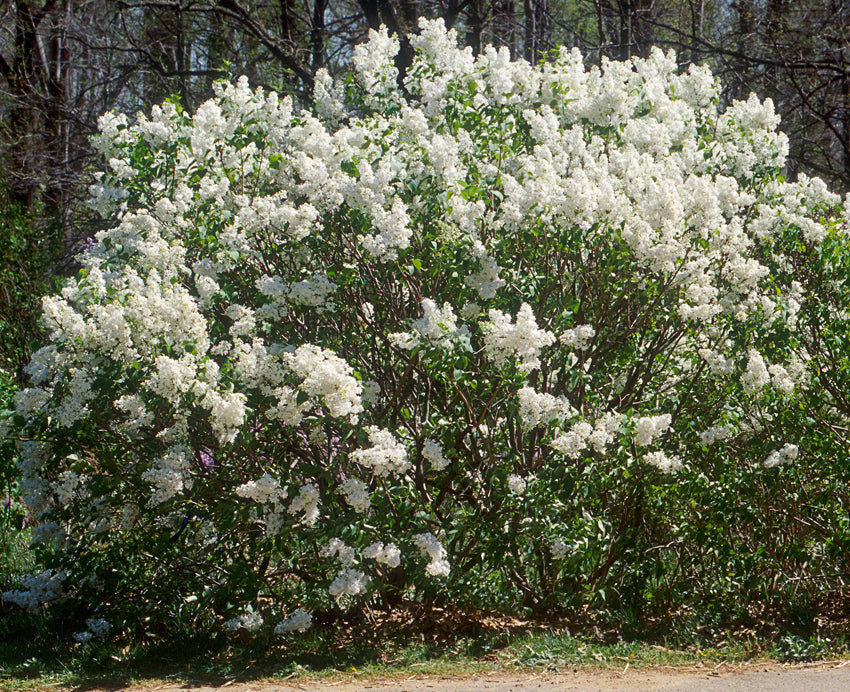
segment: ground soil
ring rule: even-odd
[[[356,677],[332,679],[306,679],[274,681],[230,682],[215,687],[199,682],[168,683],[162,682],[126,687],[78,688],[78,692],[297,692],[472,692],[484,691],[491,692],[641,692],[656,690],[660,692],[836,692],[850,689],[850,660],[825,662],[801,666],[766,663],[723,664],[714,667],[664,667],[637,669],[626,666],[622,669],[584,670],[520,674],[493,671],[460,678],[417,676],[403,678],[363,679]]]

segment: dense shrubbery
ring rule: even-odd
[[[109,167],[92,190],[94,206],[113,223],[79,259],[85,269],[43,307],[50,340],[28,366],[33,385],[18,395],[14,420],[27,501],[39,518],[35,542],[45,570],[3,597],[25,608],[58,601],[76,610],[82,640],[120,628],[161,633],[177,625],[286,632],[308,628],[312,613],[356,603],[438,599],[538,612],[625,609],[642,612],[809,595],[835,586],[848,565],[847,479],[841,451],[847,413],[843,340],[847,325],[846,222],[839,199],[816,180],[783,181],[780,171],[788,147],[769,103],[752,99],[719,108],[717,84],[705,68],[679,74],[672,54],[587,70],[574,50],[536,68],[491,48],[475,59],[437,22],[424,22],[403,87],[394,68],[395,40],[377,33],[355,55],[356,75],[345,84],[318,77],[314,113],[296,112],[288,99],[227,83],[191,117],[169,102],[131,126],[123,115],[104,115],[97,143]]]
[[[50,268],[56,254],[56,229],[35,220],[36,212],[25,212],[9,193],[7,180],[0,179],[0,314],[0,419],[5,418],[14,407],[15,395],[26,381],[25,366],[29,360],[30,348],[39,337],[38,323],[41,310],[41,296],[57,285],[50,277]],[[22,572],[32,569],[32,556],[29,551],[26,524],[27,509],[21,498],[14,440],[3,435],[0,439],[0,592],[12,588]]]

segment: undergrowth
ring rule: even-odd
[[[333,620],[322,622],[302,636],[288,640],[239,637],[183,631],[156,642],[127,642],[118,637],[109,642],[77,644],[51,614],[8,613],[0,619],[0,690],[66,686],[125,685],[144,680],[188,681],[215,684],[270,678],[327,677],[426,674],[467,674],[486,670],[563,672],[586,667],[649,667],[661,665],[712,665],[757,660],[800,662],[847,655],[848,639],[844,623],[821,621],[816,632],[801,634],[788,629],[788,624],[766,619],[753,626],[747,621],[715,623],[688,613],[663,621],[636,623],[624,618],[617,629],[593,624],[580,627],[561,621],[524,620],[480,613],[418,608],[384,613],[366,610],[337,614]]]

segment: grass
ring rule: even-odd
[[[576,669],[704,665],[762,660],[795,662],[847,656],[850,642],[844,633],[766,636],[750,631],[714,632],[683,619],[656,631],[651,626],[641,632],[588,630],[572,632],[564,623],[528,623],[490,618],[477,631],[451,632],[448,622],[431,622],[429,627],[418,632],[412,622],[387,622],[374,616],[315,629],[289,642],[258,640],[239,642],[221,636],[203,637],[187,633],[169,642],[131,645],[118,643],[81,645],[57,642],[49,616],[18,613],[0,617],[0,690],[55,689],[123,685],[153,681],[190,681],[217,684],[264,679],[276,679],[408,676],[412,674],[462,675],[495,670],[516,672],[544,670],[562,672]]]

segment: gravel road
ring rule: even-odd
[[[497,671],[462,678],[432,677],[374,680],[366,679],[285,681],[281,682],[263,681],[244,683],[235,682],[216,687],[190,682],[182,684],[157,683],[145,686],[107,688],[109,692],[427,692],[645,692],[651,690],[667,692],[839,692],[850,689],[850,660],[803,666],[785,666],[774,664],[721,665],[716,668],[670,668],[585,671],[515,675]],[[86,692],[107,692],[90,688]]]

